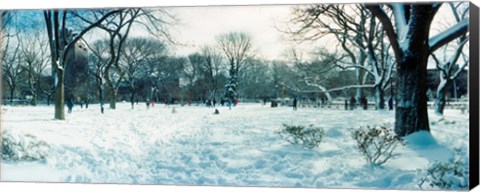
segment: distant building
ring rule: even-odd
[[[65,93],[66,99],[84,99],[86,96],[85,90],[90,89],[88,86],[88,51],[86,46],[83,41],[78,41],[75,45],[74,49],[69,53],[68,57],[68,61],[65,73]]]

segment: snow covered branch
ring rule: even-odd
[[[341,91],[349,89],[362,88],[373,88],[376,86],[373,84],[356,85],[352,85],[340,87],[330,89],[320,90],[301,90],[297,88],[291,87],[283,83],[280,83],[280,85],[296,92],[303,93],[326,93],[336,91]],[[314,85],[313,85],[311,86],[318,87]]]
[[[395,3],[391,5],[394,15],[395,19],[395,23],[398,34],[400,38],[398,39],[404,39],[406,36],[408,28],[407,13],[406,15],[405,4],[403,3]]]
[[[429,39],[429,42],[430,52],[432,52],[451,41],[467,33],[469,24],[469,19],[466,19],[456,24],[450,28],[440,33]]]
[[[335,63],[334,64],[334,65],[343,70],[345,70],[351,68],[357,68],[361,69],[365,71],[373,76],[375,76],[375,74],[368,68],[366,66],[355,64],[343,66],[339,64]]]
[[[326,90],[330,92],[337,91],[342,91],[347,89],[360,88],[373,88],[376,86],[373,84],[366,84],[362,85],[352,85],[340,87],[334,88],[328,90]]]

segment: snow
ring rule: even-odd
[[[429,42],[429,46],[432,51],[438,48],[440,42],[443,41],[448,38],[454,34],[458,33],[464,30],[468,30],[469,20],[470,19],[466,19],[459,22],[453,26],[446,30],[437,34],[429,39],[428,44]]]
[[[399,42],[404,42],[409,29],[407,20],[406,16],[405,5],[401,3],[394,3],[392,4],[391,5],[394,13],[395,19],[395,23],[397,30],[398,38]]]
[[[430,110],[431,134],[419,132],[404,138],[409,144],[396,148],[400,156],[390,160],[381,167],[371,167],[358,152],[355,141],[351,139],[350,131],[364,125],[380,124],[394,121],[394,111],[361,110],[345,111],[342,106],[330,108],[300,108],[295,112],[289,107],[271,108],[267,105],[242,103],[230,110],[226,107],[218,107],[220,115],[213,115],[214,109],[201,106],[175,106],[176,113],[172,113],[172,107],[158,104],[148,110],[145,105],[136,105],[134,109],[130,109],[130,103],[118,103],[116,110],[105,109],[105,114],[100,114],[99,105],[89,105],[88,109],[75,106],[71,114],[66,114],[66,121],[53,120],[53,106],[21,107],[2,106],[2,131],[6,136],[19,139],[31,134],[33,139],[24,139],[22,146],[28,146],[29,142],[43,141],[50,147],[45,159],[36,161],[1,161],[1,181],[35,181],[150,184],[246,186],[341,188],[417,189],[417,169],[425,169],[434,161],[446,161],[453,157],[454,148],[468,149],[468,115],[462,114],[460,110],[446,109],[444,117],[435,116]],[[292,145],[274,133],[282,128],[282,124],[303,125],[307,126],[312,124],[325,130],[324,140],[318,148],[308,149]]]

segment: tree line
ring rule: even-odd
[[[208,100],[271,99],[286,97],[297,97],[313,100],[324,97],[330,103],[334,98],[354,95],[358,99],[367,96],[373,96],[376,109],[384,109],[388,91],[395,101],[395,131],[400,137],[421,130],[429,130],[427,107],[427,64],[434,61],[441,80],[436,94],[435,111],[441,115],[445,106],[446,87],[468,66],[468,55],[465,51],[468,44],[468,3],[460,2],[423,4],[318,4],[297,6],[292,9],[290,19],[285,27],[279,29],[293,41],[321,42],[328,37],[338,43],[334,46],[318,46],[311,52],[295,48],[284,51],[285,59],[265,59],[255,54],[254,37],[245,32],[235,31],[217,35],[215,44],[201,46],[196,52],[186,56],[176,56],[173,49],[175,42],[169,31],[179,21],[165,9],[132,8],[128,9],[70,10],[44,10],[35,14],[44,16],[42,21],[29,25],[15,12],[2,13],[2,61],[3,91],[8,89],[11,102],[18,88],[29,91],[31,104],[35,105],[39,94],[49,102],[53,98],[55,107],[55,119],[64,119],[64,100],[79,100],[89,102],[108,102],[110,108],[115,109],[117,100],[144,101],[176,101],[186,103]],[[441,6],[449,8],[454,23],[440,23],[446,27],[431,35],[432,23]],[[135,31],[140,30],[146,34],[138,35]]]

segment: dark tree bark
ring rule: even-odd
[[[395,133],[400,136],[405,136],[418,131],[430,131],[428,119],[426,87],[427,65],[428,57],[432,51],[467,32],[468,26],[464,23],[460,25],[456,25],[434,37],[429,39],[430,26],[434,16],[440,7],[442,3],[435,3],[433,4],[395,4],[390,6],[393,10],[396,28],[394,29],[393,25],[383,8],[378,5],[367,5],[367,7],[382,23],[393,48],[397,62],[397,69],[396,82],[397,86],[395,120]]]
[[[375,98],[376,102],[375,100],[376,109],[385,109],[385,93],[383,88],[380,87],[382,86],[377,85],[375,88]]]

